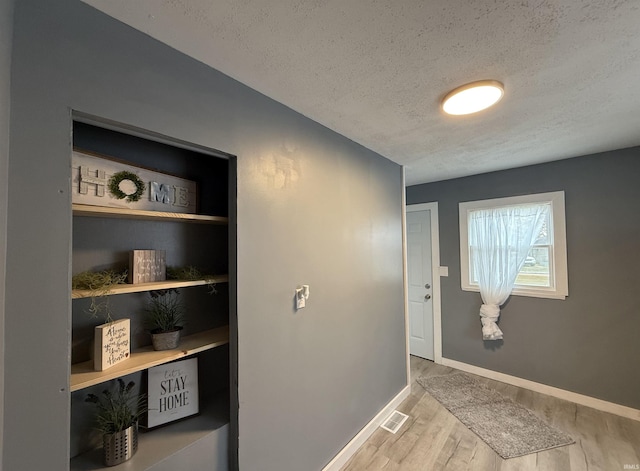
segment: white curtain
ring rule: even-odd
[[[480,309],[483,340],[497,340],[503,338],[503,333],[496,324],[500,314],[500,307],[508,298],[512,291],[518,274],[550,211],[550,204],[534,204],[499,208],[472,210],[468,217],[470,254],[474,279],[478,282],[483,303]]]

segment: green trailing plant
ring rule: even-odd
[[[174,280],[181,280],[190,281],[203,280],[207,285],[209,290],[209,294],[217,294],[216,286],[215,275],[206,274],[194,266],[190,265],[189,266],[177,267],[167,266],[166,271],[167,279]]]
[[[155,290],[149,292],[150,298],[146,310],[146,325],[152,333],[157,333],[170,332],[181,329],[185,324],[184,306],[179,297],[179,293],[176,288],[163,290]]]
[[[190,266],[180,267],[167,266],[166,269],[167,278],[175,280],[187,280],[191,281],[203,279],[205,277],[200,270],[193,266],[189,265]]]
[[[145,396],[136,394],[134,390],[135,383],[131,381],[127,384],[120,378],[118,378],[118,385],[115,392],[105,388],[101,396],[93,394],[88,394],[85,401],[96,405],[97,411],[96,419],[97,427],[103,434],[111,434],[125,430],[136,423],[139,419],[147,410]]]
[[[87,312],[95,318],[100,314],[103,313],[106,322],[112,322],[113,318],[110,308],[108,294],[113,286],[119,284],[124,284],[127,279],[127,271],[122,272],[118,272],[114,270],[103,270],[105,271],[92,272],[86,271],[78,274],[72,277],[72,289],[77,290],[85,290],[89,291],[90,299],[90,304]]]
[[[98,293],[106,294],[108,292],[112,285],[125,283],[127,278],[127,272],[118,272],[114,270],[103,270],[105,271],[93,272],[86,271],[72,277],[72,289],[78,289],[89,290]]]

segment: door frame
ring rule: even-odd
[[[409,351],[409,333],[408,298],[408,269],[406,231],[406,212],[430,210],[431,226],[432,278],[433,324],[433,330],[434,362],[438,364],[442,364],[442,343],[441,320],[441,298],[439,237],[438,210],[438,202],[433,202],[407,205],[405,201],[405,211],[403,214],[403,222],[404,244],[403,254],[404,258],[405,312],[406,334],[406,345],[408,370],[410,370],[409,363],[410,358]]]

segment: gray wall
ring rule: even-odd
[[[640,200],[640,148],[631,148],[540,165],[411,187],[406,190],[408,204],[439,201],[441,264],[449,267],[449,278],[442,278],[443,357],[640,409],[640,376],[637,369],[640,350],[637,334],[640,330],[640,299],[637,295],[640,263],[640,214],[637,207]],[[458,202],[550,191],[565,190],[569,287],[569,296],[563,301],[512,296],[503,309],[500,324],[505,336],[504,342],[482,342],[478,312],[480,301],[479,293],[463,292],[460,287]]]
[[[3,439],[4,381],[4,340],[5,292],[6,244],[7,199],[9,140],[10,94],[11,56],[13,29],[13,0],[0,0],[0,445]],[[0,447],[0,469],[2,464],[3,447]]]
[[[71,109],[124,123],[237,155],[237,247],[239,418],[239,461],[241,470],[312,470],[322,468],[406,383],[401,250],[401,169],[396,165],[213,70],[109,18],[76,0],[52,3],[44,0],[23,0],[16,5],[12,97],[6,312],[6,393],[5,428],[12,431],[3,438],[5,470],[62,469],[68,465],[70,300],[69,295],[71,221],[69,187]],[[311,284],[308,308],[296,314],[292,309],[294,288],[301,283]]]

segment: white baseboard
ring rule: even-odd
[[[552,396],[561,399],[565,400],[630,419],[640,421],[640,410],[621,405],[584,395],[535,382],[521,378],[497,372],[446,358],[442,358],[442,364],[457,369],[484,377]]]
[[[411,389],[410,385],[407,385],[350,441],[323,469],[323,471],[339,471],[356,452],[394,410],[395,410],[402,401],[409,396]]]

